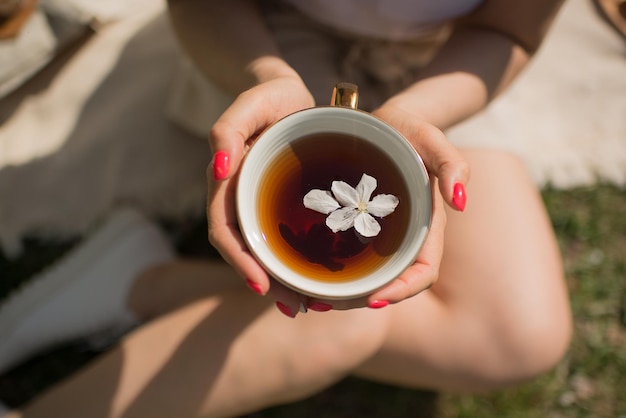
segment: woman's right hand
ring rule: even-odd
[[[241,235],[237,220],[235,201],[236,181],[240,164],[247,148],[260,132],[281,118],[296,111],[315,106],[312,95],[298,76],[286,75],[259,84],[240,94],[227,110],[221,115],[212,128],[209,137],[213,158],[207,169],[208,194],[207,211],[209,240],[227,262],[245,279],[248,286],[258,294],[265,295],[270,289],[270,278],[268,274],[249,251]],[[295,316],[300,303],[298,294],[271,280],[271,295]]]

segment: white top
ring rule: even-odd
[[[348,32],[371,37],[396,40],[413,38],[425,33],[429,32],[450,20],[463,15],[471,11],[481,4],[483,0],[284,0],[317,21]]]

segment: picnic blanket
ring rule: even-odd
[[[189,216],[202,216],[206,190],[204,174],[210,158],[208,146],[198,133],[181,127],[169,117],[182,88],[192,89],[187,79],[181,87],[185,65],[164,12],[165,4],[159,0],[110,1],[72,0],[89,10],[89,5],[97,4],[101,10],[91,10],[96,19],[82,21],[97,22],[93,34],[60,65],[49,65],[33,79],[0,100],[0,245],[6,255],[19,255],[23,238],[30,235],[61,238],[81,234],[117,205],[133,205],[151,216],[179,219]],[[483,112],[446,133],[456,142],[469,147],[481,147],[495,140],[510,141],[526,161],[538,185],[565,188],[609,182],[622,187],[626,185],[626,45],[596,14],[588,0],[568,0],[535,60],[512,87]],[[50,49],[51,42],[39,44]],[[38,62],[49,56],[41,53]]]

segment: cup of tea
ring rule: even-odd
[[[340,83],[333,88],[331,104],[298,111],[279,120],[260,134],[244,157],[237,182],[236,205],[241,233],[250,251],[271,276],[288,287],[302,294],[323,299],[352,299],[372,293],[396,278],[415,261],[429,231],[432,214],[432,200],[429,177],[421,158],[401,133],[380,119],[367,112],[358,109],[358,88],[351,83]]]

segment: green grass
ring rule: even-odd
[[[607,185],[564,191],[545,189],[543,195],[557,234],[563,254],[575,323],[575,332],[571,346],[566,356],[556,369],[536,380],[517,388],[486,395],[463,396],[406,390],[349,378],[307,400],[251,414],[247,418],[305,418],[322,416],[330,418],[365,417],[484,418],[613,418],[626,417],[626,191]],[[96,353],[89,353],[79,344],[65,347],[37,358],[7,376],[0,377],[0,398],[13,404],[19,404],[88,361]],[[39,244],[32,242],[23,258],[13,263],[0,259],[1,283],[0,298],[39,268],[69,248],[70,244]]]

